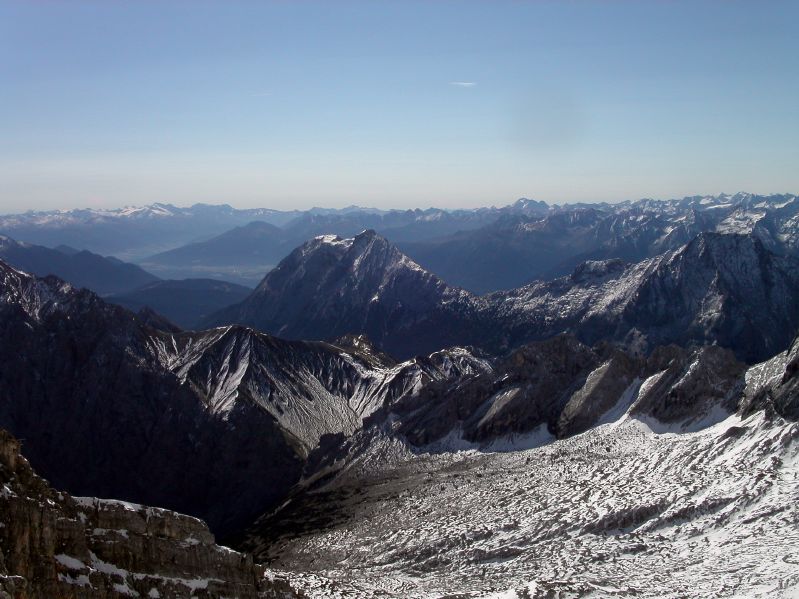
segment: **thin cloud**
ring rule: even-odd
[[[466,81],[452,81],[448,84],[454,86],[467,88],[476,86],[477,84],[476,82]]]

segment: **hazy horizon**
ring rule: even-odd
[[[520,196],[511,200],[480,204],[469,206],[461,205],[443,206],[432,204],[424,204],[409,206],[395,206],[389,205],[380,207],[362,203],[356,203],[336,205],[324,205],[316,204],[300,207],[274,208],[274,206],[254,204],[245,206],[230,202],[173,202],[155,201],[147,203],[97,206],[79,205],[56,208],[25,208],[20,210],[3,212],[0,215],[23,214],[29,212],[67,212],[77,210],[100,210],[117,211],[129,208],[142,208],[158,204],[173,206],[177,208],[190,208],[196,205],[220,206],[227,205],[236,210],[257,209],[268,209],[289,212],[294,211],[355,209],[387,211],[398,210],[425,210],[429,209],[454,210],[469,210],[483,208],[500,208],[511,205],[520,200],[542,201],[551,206],[564,206],[580,204],[618,204],[629,201],[633,202],[645,200],[663,201],[678,200],[690,197],[717,197],[723,195],[733,196],[740,193],[747,193],[760,196],[785,195],[797,195],[792,191],[779,191],[764,193],[740,190],[733,192],[720,191],[716,193],[698,194],[688,194],[672,197],[651,197],[629,198],[605,201],[601,200],[585,201],[580,200],[557,202],[538,197]]]
[[[522,196],[554,203],[670,198],[747,190],[763,194],[799,188],[799,117],[794,25],[799,19],[799,5],[789,2],[516,2],[261,2],[55,3],[12,0],[0,6],[0,107],[0,213],[85,207],[111,208],[129,205],[216,203],[284,210],[355,205],[402,209],[419,207],[466,208],[507,204]]]

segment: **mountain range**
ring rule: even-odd
[[[357,210],[330,214],[306,213],[279,227],[266,222],[254,222],[221,235],[143,259],[140,263],[150,271],[167,277],[212,276],[254,286],[263,275],[298,245],[315,236],[333,233],[347,239],[369,228],[396,244],[409,257],[446,281],[475,293],[512,289],[538,279],[568,274],[583,261],[616,258],[636,262],[679,247],[701,232],[753,233],[774,253],[797,255],[799,247],[794,231],[799,223],[799,203],[793,195],[758,196],[750,194],[720,195],[668,201],[645,200],[615,204],[548,206],[542,202],[522,200],[503,208],[466,211],[427,210],[378,212]]]
[[[384,211],[354,207],[337,210],[278,211],[267,209],[236,210],[228,206],[195,205],[186,209],[160,203],[138,208],[29,213],[0,217],[0,231],[23,241],[53,247],[64,244],[136,262],[150,272],[168,279],[215,278],[252,287],[295,247],[315,236],[332,233],[346,238],[371,228],[391,241],[415,261],[448,282],[477,293],[511,289],[538,279],[568,274],[582,261],[615,258],[635,262],[678,248],[700,232],[753,233],[774,253],[796,255],[798,243],[795,231],[799,221],[799,204],[793,194],[762,195],[742,193],[687,197],[679,200],[641,200],[616,203],[550,205],[525,198],[502,208],[399,210]]]
[[[362,333],[391,354],[403,357],[427,353],[449,345],[473,345],[494,353],[569,331],[588,344],[609,339],[639,353],[667,343],[700,345],[713,342],[733,349],[740,358],[751,362],[763,359],[785,347],[799,328],[799,259],[771,253],[755,235],[701,233],[677,249],[630,265],[618,259],[584,262],[567,276],[481,297],[451,286],[424,269],[375,232],[367,230],[351,239],[322,235],[299,247],[273,269],[245,301],[222,310],[202,323],[207,326],[240,323],[286,338],[331,339],[350,332]]]
[[[794,195],[757,196],[750,194],[723,195],[686,198],[682,200],[626,202],[612,205],[604,204],[554,208],[541,218],[512,213],[480,229],[465,231],[446,237],[412,243],[398,243],[400,248],[420,264],[453,284],[480,293],[514,288],[536,279],[545,279],[567,274],[583,261],[617,258],[633,263],[677,248],[702,232],[754,234],[769,250],[779,254],[799,255],[796,232],[799,221],[799,202]]]
[[[45,597],[195,596],[290,597],[503,597],[617,595],[789,596],[797,587],[797,443],[799,439],[799,278],[794,197],[737,195],[618,205],[549,207],[525,200],[506,208],[455,212],[459,233],[436,211],[384,212],[356,209],[293,215],[294,221],[266,212],[201,251],[224,268],[248,250],[256,266],[263,232],[278,238],[295,226],[311,236],[278,262],[252,290],[212,280],[155,281],[105,297],[55,275],[37,276],[0,259],[0,427],[21,440],[23,453],[46,482],[32,473],[12,436],[0,430],[0,593]],[[450,282],[402,250],[436,229],[441,245],[481,237],[491,228],[519,233],[537,280],[480,295]],[[113,223],[191,218],[191,209],[156,208],[104,216]],[[51,260],[80,256],[73,247],[39,248],[6,240],[14,251]],[[370,224],[377,226],[340,235],[326,227]],[[502,234],[497,234],[483,252],[502,257]],[[194,518],[203,518],[215,535],[242,554],[217,546],[211,531]],[[481,257],[480,241],[462,263]],[[396,240],[377,231],[392,222]],[[478,264],[466,277],[503,261]]]
[[[89,288],[102,295],[129,291],[158,280],[158,278],[134,264],[126,263],[112,257],[104,257],[85,250],[80,251],[67,246],[61,246],[55,249],[16,241],[8,237],[0,236],[0,259],[22,270],[41,276],[52,274],[68,281],[76,286]]]
[[[339,344],[285,341],[242,327],[226,327],[193,333],[154,327],[152,321],[105,302],[88,290],[77,290],[55,277],[36,278],[0,263],[0,332],[5,366],[0,373],[0,425],[26,441],[28,460],[54,484],[75,494],[117,498],[161,506],[204,518],[215,531],[228,533],[281,499],[300,476],[304,458],[325,434],[356,431],[363,419],[389,401],[429,381],[482,367],[480,358],[450,359],[446,351],[400,364],[350,338]]]
[[[166,249],[219,234],[228,229],[256,220],[272,220],[277,223],[284,223],[296,217],[298,213],[261,209],[238,210],[228,205],[196,204],[187,208],[161,203],[146,206],[115,209],[84,209],[29,212],[0,216],[0,232],[22,241],[51,247],[65,245],[104,254],[111,254],[123,259],[147,256],[160,249]]]
[[[332,227],[349,234],[376,225],[379,229],[405,231],[401,238],[429,237],[484,225],[509,212],[524,214],[540,213],[546,210],[546,203],[529,200],[521,200],[512,205],[502,208],[482,208],[471,210],[446,210],[434,208],[423,210],[381,210],[352,206],[340,209],[313,208],[305,211],[296,210],[282,211],[264,208],[237,209],[225,204],[216,205],[198,204],[188,207],[179,207],[169,204],[157,203],[145,206],[116,209],[87,209],[29,212],[0,216],[0,232],[21,241],[51,247],[65,245],[104,254],[111,254],[126,260],[141,260],[156,253],[207,240],[233,229],[258,221],[284,229],[292,247],[315,234],[327,233]],[[194,246],[202,253],[203,246]]]

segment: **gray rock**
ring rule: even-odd
[[[58,597],[97,599],[128,597],[195,598],[236,597],[243,599],[286,599],[299,596],[285,580],[276,579],[247,555],[216,545],[213,536],[202,521],[166,510],[93,498],[73,498],[65,493],[55,491],[31,469],[26,459],[19,454],[20,443],[4,430],[0,430],[0,557],[0,597],[38,599]]]

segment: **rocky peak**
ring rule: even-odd
[[[738,258],[755,254],[765,254],[765,249],[761,241],[757,238],[748,234],[721,233],[704,231],[696,235],[684,248],[681,253],[687,259],[701,259],[708,260],[717,265],[723,264],[732,256]]]
[[[546,202],[527,198],[520,198],[510,206],[511,210],[515,212],[519,212],[527,214],[545,214],[550,209]]]
[[[300,246],[267,275],[253,293],[241,303],[225,309],[211,316],[204,324],[214,326],[238,322],[284,338],[330,340],[349,334],[366,334],[378,345],[393,355],[404,358],[455,344],[434,327],[397,336],[385,327],[387,318],[400,328],[413,329],[420,327],[442,304],[461,303],[462,307],[456,319],[461,321],[470,308],[470,295],[462,290],[450,287],[433,274],[425,270],[373,230],[367,230],[352,238],[346,239],[331,235],[319,236]],[[439,338],[414,344],[414,339],[422,340],[433,335]],[[456,337],[458,330],[453,327],[450,337]]]

